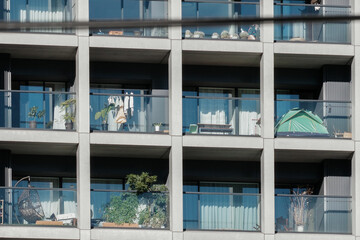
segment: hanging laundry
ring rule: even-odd
[[[125,107],[121,106],[118,111],[116,118],[116,122],[122,124],[127,122],[126,117],[124,113],[124,108]]]
[[[125,115],[128,115],[129,105],[129,101],[130,99],[128,95],[128,92],[126,92],[126,96],[124,98],[124,110],[123,108]]]
[[[131,116],[135,115],[134,114],[134,97],[132,96],[130,96],[129,105],[131,111],[130,112]],[[133,92],[129,93],[132,95],[133,95]]]

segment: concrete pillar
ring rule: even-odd
[[[168,3],[168,18],[172,20],[180,20],[182,17],[182,1],[180,0],[169,0]],[[180,27],[172,27],[168,29],[169,37],[169,39],[178,39],[176,40],[182,39],[182,28]]]
[[[76,89],[77,98],[76,107],[76,112],[77,114],[76,119],[77,131],[80,133],[89,133],[90,129],[90,112],[89,114],[90,99],[89,95],[90,89],[90,82],[89,77],[90,68],[89,60],[90,62],[89,55],[89,37],[78,37],[78,48],[76,56],[76,85],[75,83]]]
[[[171,40],[171,50],[169,58],[169,117],[170,131],[170,135],[175,136],[182,136],[182,47],[181,40]]]
[[[263,53],[260,64],[260,80],[261,102],[261,120],[262,138],[274,139],[274,79],[274,52],[272,43],[263,43]]]
[[[264,23],[260,23],[261,30],[261,34],[260,38],[262,42],[273,43],[274,41],[274,27],[272,23],[273,22],[266,22]],[[260,16],[263,17],[273,17],[274,15],[274,5],[273,1],[269,0],[260,0]]]
[[[360,46],[360,21],[352,21],[351,25],[353,26],[351,28],[352,44],[359,46]],[[358,16],[360,15],[360,2],[357,0],[352,0],[350,1],[352,8],[352,14]]]
[[[11,156],[11,151],[9,150],[0,150],[0,154],[1,158],[0,165],[1,172],[0,177],[0,186],[11,187],[12,185],[12,175]]]
[[[76,13],[75,18],[76,21],[89,21],[89,0],[76,0],[75,3],[76,4],[75,7],[76,11],[74,12]],[[87,28],[81,28],[83,29],[78,29],[75,31],[78,37],[79,36],[89,36],[89,29]]]
[[[77,171],[77,202],[78,210],[77,208],[78,214],[78,227],[83,234],[87,237],[86,230],[90,231],[91,225],[90,204],[91,206],[90,197],[90,149],[89,134],[79,133],[79,143],[77,151],[77,165],[76,163]],[[84,238],[79,238],[82,240]]]
[[[11,55],[9,54],[0,54],[0,89],[9,90],[13,89],[12,88],[11,83]],[[5,92],[4,93],[0,93],[0,97],[3,99],[0,99],[0,109],[1,109],[4,111],[0,113],[0,126],[11,128],[12,126],[11,104],[11,93]]]
[[[264,147],[261,158],[261,230],[265,235],[265,239],[274,239],[275,227],[275,200],[274,196],[275,192],[275,169],[274,144],[274,140],[270,139],[264,139]]]
[[[352,173],[351,184],[352,206],[352,234],[358,238],[360,239],[360,203],[359,198],[360,200],[360,142],[355,142],[355,152],[352,159]]]
[[[182,136],[172,136],[172,146],[170,151],[169,160],[169,176],[168,183],[170,194],[170,228],[173,232],[173,239],[182,239],[183,225],[183,165],[182,142]]]

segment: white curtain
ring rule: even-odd
[[[216,97],[231,97],[234,95],[231,93],[227,93],[222,89],[213,89],[209,88],[209,89],[204,88],[200,90],[200,96],[209,98],[199,98],[200,123],[205,124],[230,124],[234,129],[234,116],[233,112],[235,108],[234,100],[224,99],[216,99]]]
[[[232,195],[200,195],[200,229],[214,229],[243,230],[254,231],[260,224],[260,210],[258,196]],[[230,192],[225,189],[216,188],[216,192]],[[232,192],[237,186],[227,188]]]
[[[53,129],[65,129],[65,119],[64,121],[65,110],[62,106],[61,108],[61,103],[65,101],[66,100],[65,97],[67,97],[63,94],[54,94],[54,108],[53,115],[54,113],[53,125]]]

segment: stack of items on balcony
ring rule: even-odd
[[[220,35],[216,32],[213,33],[211,37],[213,39],[230,39],[237,40],[235,39],[248,40],[256,40],[260,37],[259,36],[260,29],[258,24],[254,24],[247,30],[249,31],[244,31],[241,27],[241,31],[239,34],[235,33],[230,33],[230,32],[226,30],[222,31]],[[194,31],[194,33],[193,34],[190,30],[186,30],[185,33],[185,38],[203,38],[205,37],[205,33],[201,31]]]

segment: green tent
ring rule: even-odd
[[[329,133],[322,120],[320,117],[310,111],[304,110],[305,109],[294,108],[282,116],[278,122],[275,127],[275,135],[278,136],[304,136],[304,137],[308,136],[315,137],[313,136],[324,137],[329,137]]]

